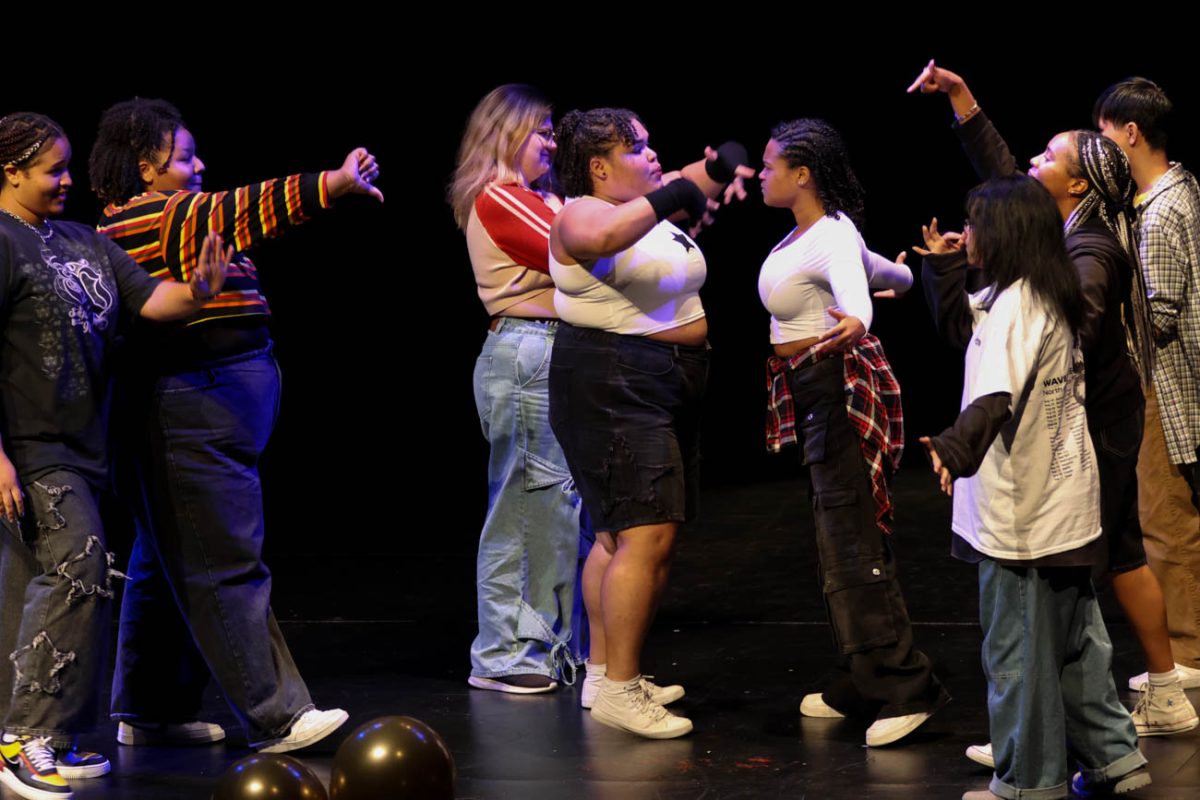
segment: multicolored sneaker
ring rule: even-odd
[[[14,736],[6,734],[0,740],[0,781],[19,796],[28,800],[70,800],[74,795],[67,782],[56,770],[56,756],[46,737]]]
[[[70,781],[100,777],[109,774],[111,770],[111,763],[108,758],[99,753],[78,750],[76,746],[66,750],[56,749],[56,768],[60,776],[65,780]]]

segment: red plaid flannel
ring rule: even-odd
[[[867,333],[857,345],[844,354],[843,369],[848,419],[860,437],[860,448],[869,470],[876,507],[876,522],[883,532],[892,533],[893,507],[888,479],[899,465],[904,445],[903,420],[899,385],[878,339]],[[798,369],[814,361],[816,353],[810,348],[787,359],[771,356],[767,362],[768,403],[766,425],[766,443],[769,451],[778,452],[786,445],[796,443],[795,410],[786,371]]]

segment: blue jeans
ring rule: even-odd
[[[475,398],[484,436],[490,444],[488,472],[489,501],[486,519],[480,536],[477,563],[478,634],[471,647],[472,675],[480,677],[537,674],[574,681],[574,656],[567,650],[573,609],[580,530],[580,502],[561,449],[549,426],[548,370],[557,323],[501,317],[495,331],[489,331],[474,371]]]
[[[96,493],[82,475],[62,469],[24,484],[26,512],[19,529],[4,522],[0,534],[0,656],[5,689],[0,705],[0,725],[6,732],[50,737],[55,746],[70,745],[71,735],[92,728],[96,722],[99,684],[107,665],[108,626],[115,574],[105,544]]]
[[[1116,778],[1147,763],[1137,748],[1136,732],[1129,714],[1119,702],[1111,673],[1112,647],[1091,585],[1089,567],[1030,568],[1008,567],[987,558],[979,563],[981,625],[984,633],[983,666],[987,677],[990,732],[996,766],[990,791],[1004,798],[1066,798],[1071,771],[1069,756],[1080,762],[1085,781],[1096,783]]]
[[[285,734],[298,716],[313,707],[311,699],[270,609],[271,573],[261,559],[264,525],[258,462],[276,421],[280,392],[279,370],[268,349],[213,363],[204,368],[158,378],[150,402],[147,448],[140,459],[143,503],[133,502],[138,531],[122,606],[112,710],[113,718],[157,722],[178,722],[195,719],[209,671],[253,744]]]

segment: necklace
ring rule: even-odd
[[[45,227],[45,233],[40,229],[14,213],[5,209],[0,209],[0,211],[35,233],[40,238],[43,243],[47,243],[54,235],[54,229],[47,223],[43,223]]]

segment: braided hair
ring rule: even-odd
[[[28,167],[46,147],[51,146],[59,138],[66,138],[61,126],[46,116],[31,112],[16,112],[0,118],[0,166]],[[5,179],[0,177],[0,186]]]
[[[807,166],[814,178],[819,199],[827,216],[833,216],[839,211],[847,216],[860,230],[864,222],[864,192],[850,165],[844,142],[835,129],[822,119],[798,119],[778,124],[771,132],[771,137],[779,145],[781,157],[793,168]]]
[[[88,159],[89,179],[94,191],[104,203],[123,203],[147,190],[140,169],[140,162],[154,163],[160,172],[165,172],[175,148],[175,131],[186,126],[178,109],[166,100],[136,98],[118,103],[106,110],[102,116],[96,140]],[[167,156],[162,164],[160,154],[165,149]]]
[[[575,197],[592,194],[593,188],[590,164],[592,158],[605,155],[618,145],[632,146],[637,139],[633,122],[640,119],[630,110],[615,108],[600,108],[587,111],[574,110],[563,116],[556,129],[557,149],[553,168],[566,196]]]
[[[1149,381],[1154,361],[1154,352],[1145,281],[1140,265],[1130,214],[1135,188],[1128,159],[1118,145],[1094,131],[1079,130],[1071,132],[1075,143],[1073,163],[1067,165],[1071,176],[1086,179],[1090,188],[1065,222],[1064,230],[1067,235],[1094,216],[1099,218],[1121,246],[1132,273],[1132,285],[1127,313],[1123,314],[1128,346],[1144,385]]]

